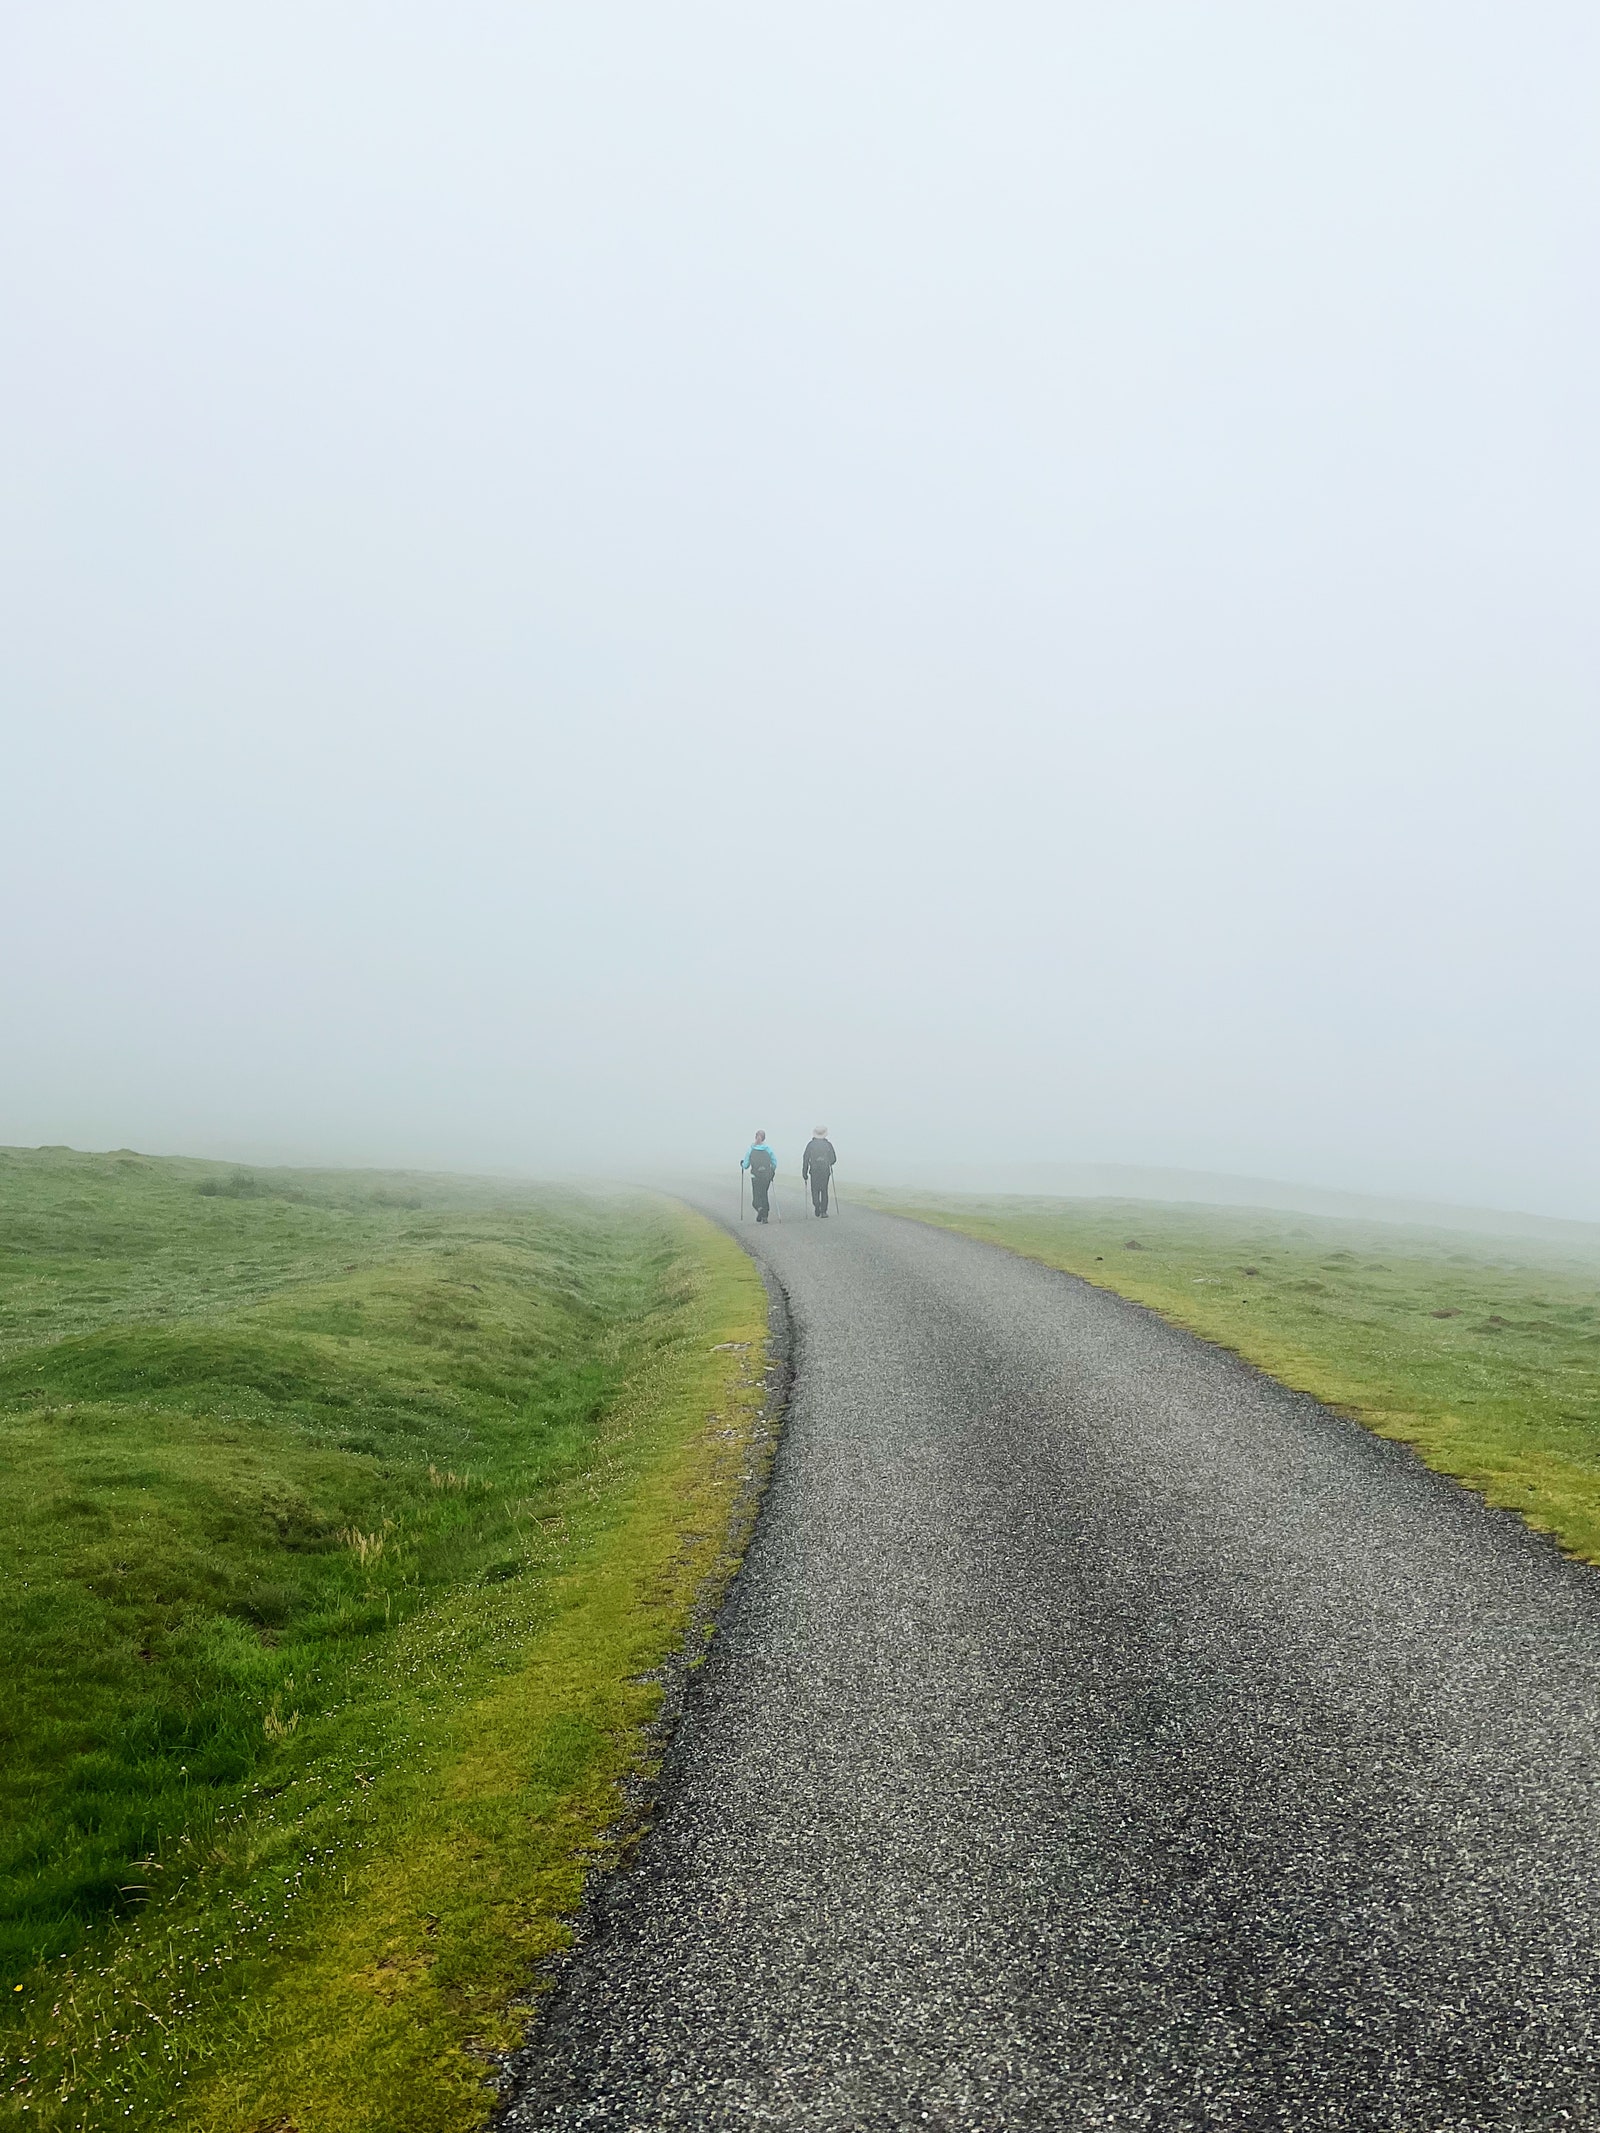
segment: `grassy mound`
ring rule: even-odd
[[[0,1937],[7,2106],[24,2125],[284,2129],[473,2127],[487,2115],[486,2066],[519,2028],[509,2002],[557,1945],[660,1694],[646,1677],[681,1640],[696,1595],[716,1568],[750,1456],[765,1301],[750,1262],[695,1217],[659,1204],[584,1201],[462,1181],[239,1173],[211,1165],[12,1151],[0,1158],[0,1615],[8,1667],[0,1724]]]
[[[1425,1460],[1553,1535],[1570,1552],[1600,1563],[1600,1265],[1540,1243],[1249,1210],[1129,1202],[962,1198],[880,1193],[874,1204],[990,1241],[1114,1290],[1238,1354],[1279,1379],[1413,1446]]]

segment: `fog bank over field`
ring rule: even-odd
[[[851,6],[296,0],[265,10],[67,0],[0,23],[0,388],[9,423],[0,506],[0,679],[11,801],[0,875],[8,917],[0,1141],[562,1174],[729,1163],[762,1125],[790,1164],[822,1121],[851,1175],[934,1181],[1124,1165],[1600,1221],[1598,422],[1599,14],[1576,0],[1465,10],[1447,0]]]

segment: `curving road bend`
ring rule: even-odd
[[[1391,1446],[1112,1296],[979,1243],[847,1206],[838,1218],[743,1232],[789,1300],[796,1372],[790,1412],[758,1532],[672,1746],[650,1837],[600,1901],[594,1929],[515,2066],[515,2133],[562,2128],[1337,2129],[1413,2133],[1600,2127],[1600,1579]]]

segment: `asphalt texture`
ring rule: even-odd
[[[787,1299],[795,1375],[787,1420],[757,1533],[670,1747],[650,1835],[601,1896],[588,1934],[516,2065],[509,2128],[1283,2128],[1405,2133],[1600,2126],[1600,1578],[1387,1443],[1109,1294],[981,1244],[849,1206],[820,1223],[789,1194],[786,1223],[743,1234]]]

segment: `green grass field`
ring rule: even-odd
[[[1246,1210],[1137,1202],[959,1198],[882,1192],[860,1195],[875,1205],[991,1241],[1115,1291],[1244,1357],[1275,1377],[1413,1446],[1427,1462],[1517,1512],[1578,1556],[1600,1563],[1600,1262],[1539,1242]]]
[[[0,1712],[0,2112],[7,2123],[54,2128],[193,2127],[208,2133],[439,2133],[484,2122],[492,2057],[519,2034],[514,1998],[563,1939],[587,1866],[618,1841],[626,1780],[647,1760],[659,1669],[730,1559],[731,1535],[758,1452],[764,1294],[750,1261],[708,1225],[668,1203],[564,1197],[461,1179],[241,1172],[203,1163],[45,1151],[0,1151],[0,1627],[6,1666]]]

